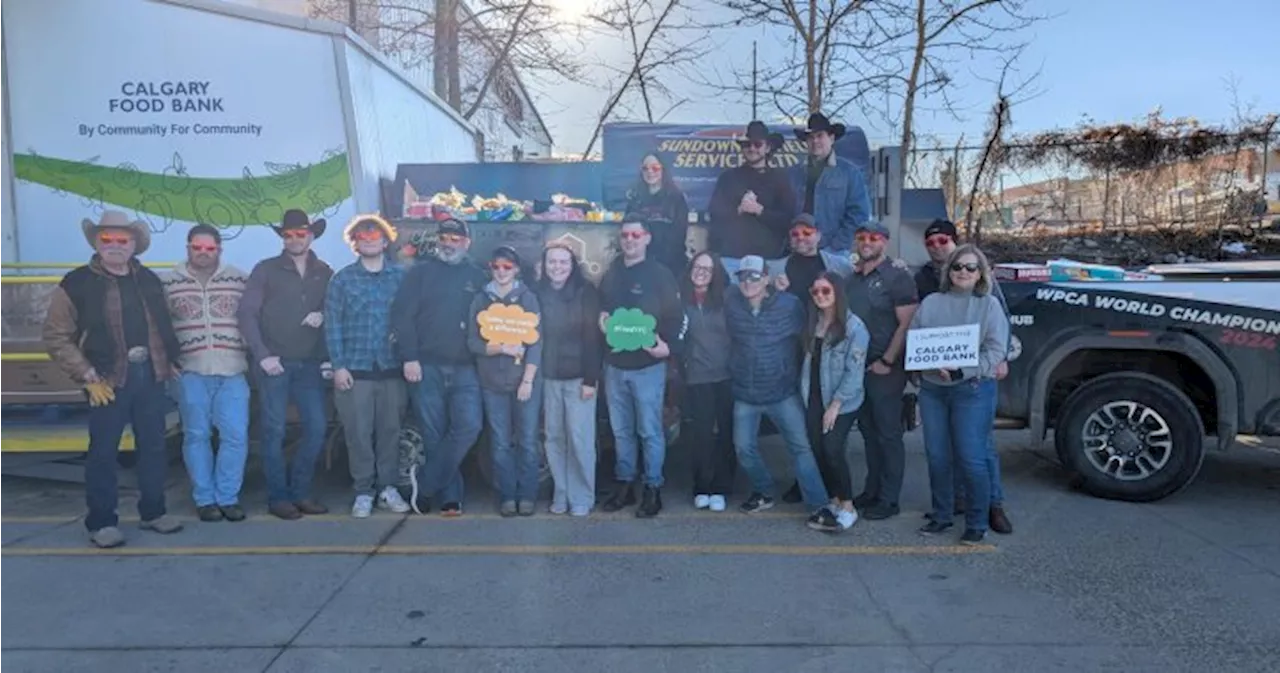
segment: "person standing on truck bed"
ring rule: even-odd
[[[977,544],[983,541],[991,516],[991,489],[989,437],[995,414],[996,368],[1005,361],[1009,336],[1009,321],[991,291],[991,271],[986,257],[974,245],[964,245],[956,249],[949,258],[939,291],[928,296],[913,317],[910,328],[920,329],[979,325],[978,366],[922,371],[920,401],[932,499],[932,517],[919,531],[926,535],[935,535],[951,529],[955,502],[953,470],[963,471],[966,488],[965,531],[960,539],[962,544]]]
[[[889,233],[880,223],[872,221],[859,226],[855,239],[859,259],[846,285],[850,310],[862,320],[870,332],[867,360],[869,364],[864,383],[866,400],[859,411],[859,429],[865,442],[867,474],[863,492],[854,498],[855,505],[866,520],[887,519],[900,513],[899,500],[904,474],[905,452],[903,438],[903,398],[907,377],[901,358],[904,348],[907,328],[918,305],[915,283],[905,263],[891,259],[885,254]]]
[[[166,405],[164,382],[176,375],[179,347],[159,277],[136,259],[149,248],[150,232],[144,222],[130,221],[122,211],[105,211],[98,223],[84,219],[81,230],[95,252],[88,264],[69,271],[52,293],[42,335],[48,354],[70,378],[85,385],[90,404],[88,427],[89,441],[85,469],[87,515],[84,521],[92,543],[101,548],[120,547],[126,540],[118,528],[117,457],[125,425],[132,425],[138,459],[137,476],[141,496],[137,505],[142,528],[164,534],[178,532],[183,524],[166,513],[164,486],[167,465],[164,440]]]
[[[466,344],[471,301],[487,282],[484,272],[469,259],[471,240],[468,224],[452,218],[439,223],[434,255],[422,258],[411,267],[397,293],[391,310],[394,336],[422,432],[423,446],[427,448],[424,462],[411,473],[411,506],[420,514],[430,510],[425,500],[434,499],[443,517],[461,516],[464,488],[461,465],[480,434],[483,420],[481,392],[473,355]]]
[[[245,374],[248,368],[247,349],[235,317],[247,282],[247,274],[236,266],[221,264],[222,239],[219,229],[206,224],[196,224],[187,233],[187,260],[163,276],[164,288],[180,348],[177,395],[183,430],[183,458],[192,486],[192,494],[200,521],[242,521],[246,516],[239,499],[248,452],[250,390]],[[218,449],[215,455],[210,442],[213,427],[218,431]]]
[[[344,432],[355,496],[350,513],[356,518],[368,518],[376,506],[399,514],[411,510],[396,488],[401,421],[407,402],[407,391],[391,337],[391,306],[406,271],[389,259],[387,251],[397,232],[385,219],[373,214],[356,216],[345,229],[344,237],[357,255],[357,260],[338,271],[329,283],[325,305],[325,337],[334,373],[334,401]]]
[[[821,112],[814,112],[809,117],[805,128],[794,131],[796,138],[807,145],[809,160],[790,169],[790,182],[800,204],[800,212],[813,216],[822,235],[822,248],[842,257],[850,257],[856,227],[871,218],[871,204],[866,179],[861,169],[848,159],[838,156],[833,147],[846,131],[844,124],[833,123]],[[807,290],[808,283],[802,289]]]
[[[796,213],[794,193],[783,169],[768,167],[768,159],[784,145],[782,134],[769,132],[762,121],[752,121],[738,142],[742,152],[742,165],[720,173],[708,206],[710,216],[708,249],[720,255],[729,275],[735,274],[742,257],[753,254],[774,261],[784,253],[786,233],[792,216]]]
[[[323,333],[324,305],[332,269],[311,251],[311,244],[325,232],[326,220],[311,221],[304,211],[292,208],[284,214],[281,225],[273,228],[283,240],[283,249],[280,255],[260,261],[251,272],[238,312],[241,333],[252,351],[255,363],[262,417],[262,454],[268,490],[268,511],[281,519],[296,520],[304,514],[315,515],[327,513],[328,509],[312,497],[312,484],[316,462],[324,446],[327,424],[326,387],[327,349]],[[290,468],[283,449],[289,401],[295,403],[302,426],[302,437]]]
[[[937,218],[924,230],[924,242],[930,261],[923,265],[915,276],[918,294],[922,301],[929,295],[939,291],[947,260],[957,247],[958,232],[953,222]],[[993,423],[988,433],[988,462],[991,484],[990,529],[999,534],[1012,534],[1012,525],[1005,511],[999,457],[996,447]],[[954,471],[955,514],[963,513],[965,509],[963,501],[965,492],[963,474],[959,471]],[[1008,316],[1007,303],[994,274],[990,274],[990,292],[998,301],[1004,313]],[[1008,361],[1002,361],[996,368],[995,377],[998,382],[1008,375]]]
[[[636,503],[632,481],[636,478],[638,455],[642,446],[644,455],[643,496],[635,515],[646,519],[655,516],[662,510],[661,489],[664,483],[666,440],[663,424],[663,407],[668,361],[679,349],[683,336],[685,321],[675,277],[665,266],[646,257],[651,235],[646,222],[627,222],[620,229],[620,254],[602,278],[600,327],[611,347],[606,351],[604,371],[606,403],[616,446],[615,490],[602,507],[608,513]],[[637,335],[653,337],[649,344],[631,350]],[[619,342],[631,342],[624,351]]]
[[[674,275],[682,272],[686,264],[686,244],[689,216],[689,208],[686,197],[675,183],[673,177],[656,154],[650,153],[643,156],[637,181],[629,191],[624,221],[635,219],[651,222],[654,240],[651,252],[654,259],[667,266]]]

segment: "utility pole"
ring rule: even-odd
[[[752,74],[752,120],[758,119],[757,112],[758,75],[757,64],[757,42],[753,40],[752,49],[752,61],[753,65]]]
[[[348,20],[349,26],[353,32],[359,34],[359,29],[357,24],[358,18],[357,4],[358,0],[348,0],[347,4],[348,10]]]

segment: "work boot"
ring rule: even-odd
[[[283,520],[296,520],[302,517],[302,514],[294,504],[289,502],[276,502],[269,505],[269,513]]]
[[[214,505],[205,505],[197,508],[198,519],[203,522],[216,522],[224,519],[224,514],[218,506]]]
[[[1007,535],[1013,533],[1013,527],[1002,507],[991,507],[989,513],[989,523],[990,529],[998,534]]]
[[[305,499],[294,503],[297,509],[302,513],[308,515],[320,515],[327,514],[329,511],[327,507],[312,499]]]
[[[782,501],[789,504],[796,504],[802,502],[803,496],[797,480],[781,497]]]
[[[642,501],[635,513],[636,518],[651,518],[656,516],[662,509],[662,503],[659,487],[647,486],[644,488]]]
[[[855,508],[860,511],[869,508],[878,502],[878,496],[864,492],[864,493],[857,495],[853,500]]]
[[[238,522],[243,521],[246,517],[244,510],[237,504],[230,504],[232,505],[220,506],[220,511],[227,521],[234,522]]]
[[[615,512],[632,505],[636,504],[636,497],[633,485],[627,482],[620,482],[616,487],[613,493],[607,501],[602,505],[602,509],[606,512]]]

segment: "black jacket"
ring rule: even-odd
[[[333,274],[331,267],[317,257],[314,252],[308,252],[305,278],[299,275],[294,263],[287,253],[263,260],[256,265],[250,275],[240,302],[237,315],[242,336],[258,361],[273,356],[289,359],[328,359],[324,328],[314,328],[301,324],[306,315],[313,312],[323,312],[328,284]]]
[[[410,268],[398,291],[392,306],[392,327],[398,355],[405,362],[438,365],[467,365],[473,363],[473,357],[466,344],[471,304],[476,293],[482,290],[487,281],[483,271],[467,260],[450,265],[431,256],[420,260]]]
[[[647,221],[659,219],[669,220],[670,224],[656,223],[651,226],[652,241],[648,250],[654,259],[667,266],[672,273],[678,275],[682,273],[687,265],[686,246],[689,208],[684,194],[677,189],[663,188],[656,193],[632,191],[629,195],[626,210],[627,214],[637,214]]]
[[[786,173],[780,169],[768,169],[761,171],[745,166],[724,171],[718,179],[710,202],[709,249],[725,257],[738,258],[748,255],[759,255],[768,260],[784,256],[791,220],[796,212],[796,200]],[[740,214],[737,209],[742,197],[748,190],[753,191],[763,210],[760,215]]]
[[[590,282],[581,279],[577,285],[556,290],[548,285],[539,285],[538,294],[542,311],[541,318],[543,342],[542,365],[539,373],[552,380],[567,380],[582,378],[585,386],[598,387],[602,363],[603,336],[599,328],[598,321],[601,306],[599,292]]]
[[[601,282],[601,312],[612,314],[617,308],[636,308],[656,319],[656,331],[659,337],[668,344],[672,356],[679,355],[685,327],[685,318],[675,277],[664,265],[649,259],[629,267],[620,258],[610,266]],[[621,369],[639,370],[664,361],[656,359],[643,350],[613,353],[606,345],[605,363]]]

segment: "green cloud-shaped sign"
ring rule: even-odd
[[[618,308],[605,321],[606,342],[614,352],[622,352],[635,351],[654,346],[657,341],[655,317],[633,308]]]

